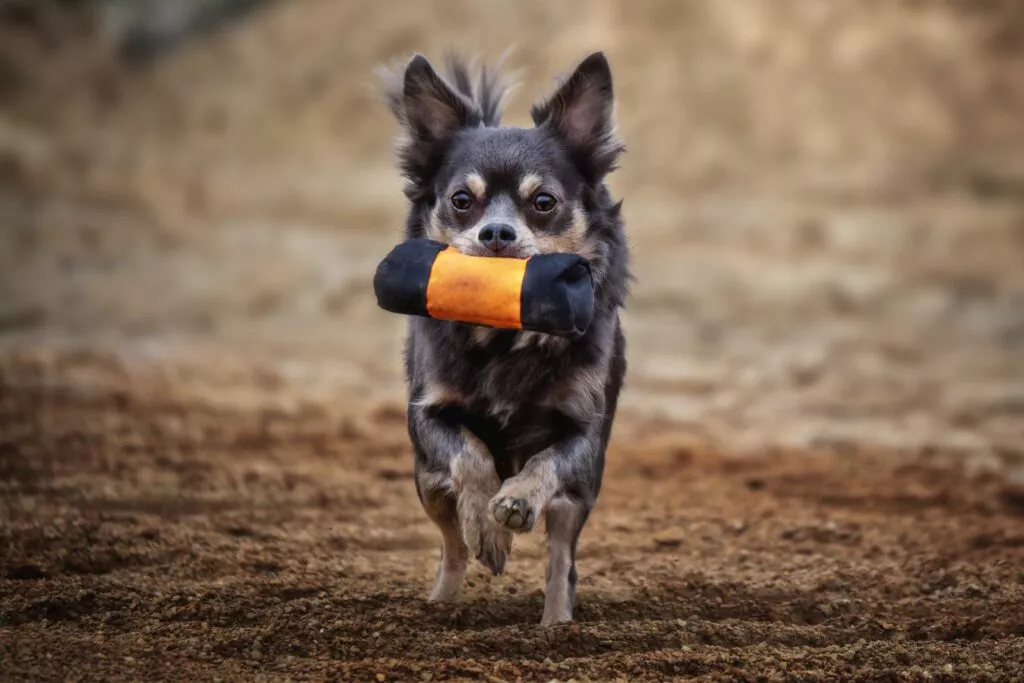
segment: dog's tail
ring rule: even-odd
[[[477,68],[474,60],[468,60],[450,49],[444,56],[444,66],[441,76],[452,88],[474,105],[478,111],[485,126],[497,127],[500,123],[505,103],[514,86],[502,76],[501,67],[508,53],[492,65],[485,64]],[[383,92],[387,105],[400,122],[405,122],[402,79],[407,63],[378,68],[378,75],[383,83]]]

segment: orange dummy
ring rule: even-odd
[[[424,239],[412,239],[397,245],[379,265],[374,278],[374,290],[380,307],[391,312],[507,329],[534,331],[576,339],[585,334],[593,314],[594,293],[590,267],[586,260],[575,254],[543,254],[524,259],[467,256],[441,243]]]

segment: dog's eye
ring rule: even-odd
[[[547,213],[554,209],[557,203],[556,199],[550,194],[541,192],[534,196],[533,203],[534,209],[542,213]]]
[[[472,205],[472,198],[468,192],[464,191],[458,191],[452,195],[450,202],[454,208],[459,211],[467,211]]]

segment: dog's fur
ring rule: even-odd
[[[611,71],[602,52],[585,58],[549,99],[532,107],[533,128],[514,128],[499,125],[505,89],[496,70],[484,67],[475,77],[465,62],[450,55],[443,78],[422,55],[415,56],[401,68],[383,72],[387,102],[401,127],[398,154],[410,204],[405,236],[446,242],[463,253],[495,255],[482,241],[482,226],[511,227],[516,239],[502,247],[497,255],[523,259],[537,253],[575,252],[590,260],[595,282],[595,314],[588,332],[577,342],[535,333],[506,331],[417,317],[410,319],[405,356],[409,394],[408,427],[415,454],[416,488],[425,510],[442,532],[442,557],[431,600],[449,600],[457,597],[471,555],[497,574],[503,570],[514,533],[528,531],[544,516],[550,551],[542,625],[571,621],[576,583],[575,557],[578,538],[600,491],[606,449],[625,372],[625,343],[619,319],[629,279],[620,203],[614,202],[604,182],[624,148],[615,133]],[[545,210],[538,193],[547,194],[556,201],[554,210]],[[453,205],[460,191],[469,208]]]

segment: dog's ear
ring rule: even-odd
[[[403,80],[403,103],[406,121],[411,133],[420,141],[431,143],[443,142],[452,136],[459,128],[479,123],[480,115],[474,105],[450,87],[437,73],[424,56],[416,54],[406,68]]]
[[[547,126],[566,143],[584,174],[592,181],[598,181],[607,173],[615,168],[616,159],[624,150],[624,144],[616,137],[613,107],[614,103],[611,69],[603,52],[596,52],[585,58],[549,99],[532,106],[531,115],[536,127]]]
[[[477,125],[483,118],[477,107],[442,79],[424,56],[417,54],[402,68],[380,68],[378,72],[383,82],[386,101],[403,130],[397,141],[397,149],[403,173],[410,182],[406,194],[412,199],[424,195],[432,175],[438,166],[449,141],[460,128]]]

